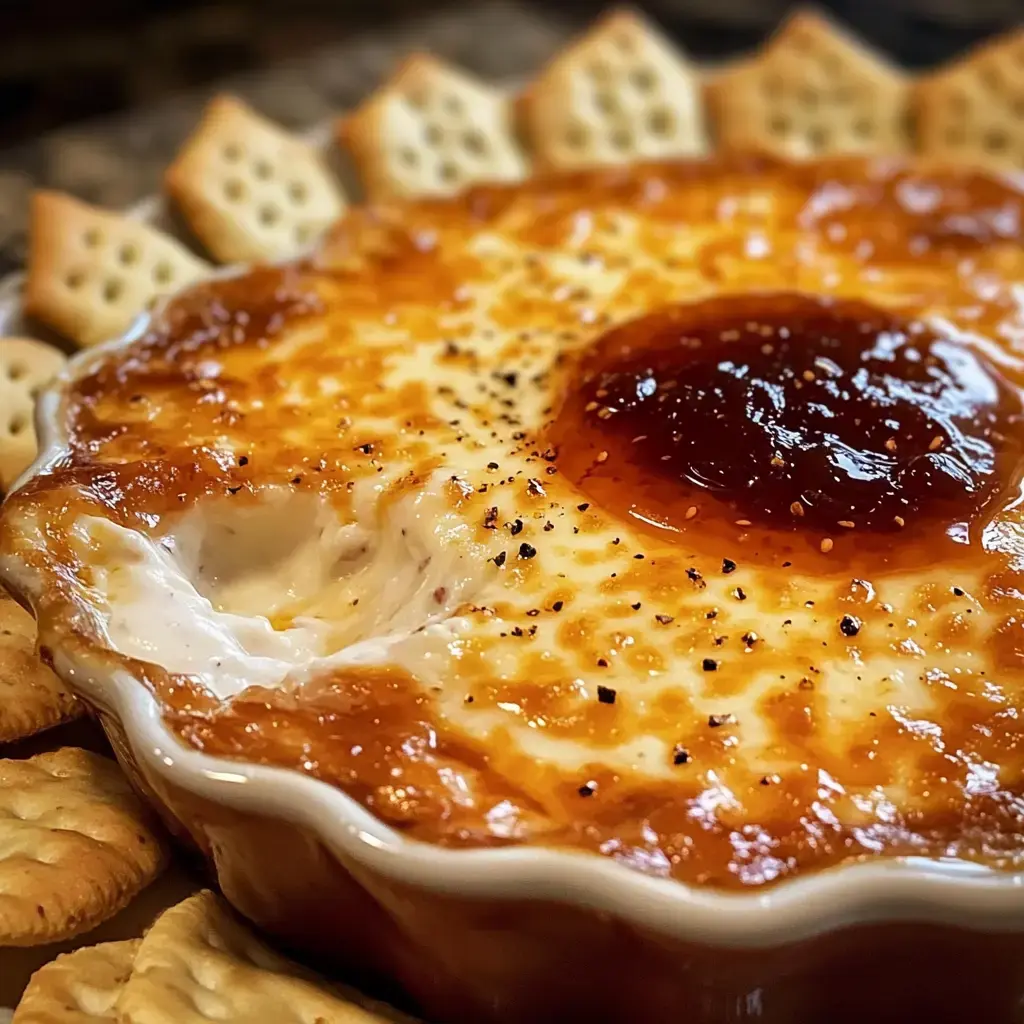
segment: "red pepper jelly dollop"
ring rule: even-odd
[[[727,522],[813,532],[816,537],[919,530],[925,522],[943,527],[975,518],[1018,478],[1022,403],[1019,389],[973,347],[926,326],[860,302],[789,294],[720,298],[661,310],[611,330],[587,354],[552,431],[561,470],[601,503],[660,526],[680,529],[710,511],[726,514]]]

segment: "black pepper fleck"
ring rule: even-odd
[[[597,694],[599,702],[605,704],[615,704],[617,695],[617,691],[613,688],[607,687],[602,685],[598,685],[597,690]]]
[[[520,546],[518,554],[521,559],[531,559],[536,555],[537,551],[533,546],[525,542],[523,542]]]
[[[725,574],[729,574],[735,571],[737,567],[736,562],[728,558],[723,558],[722,567],[722,572]]]
[[[718,661],[712,658],[704,658],[702,661],[702,669],[707,672],[717,671],[718,665]]]
[[[500,567],[504,565],[506,560],[506,552],[502,551],[496,556],[492,559],[497,566]]]
[[[842,617],[839,624],[840,631],[847,637],[855,637],[859,632],[862,624],[859,618],[847,614]]]
[[[681,745],[677,744],[674,749],[673,754],[673,765],[680,765],[689,763],[692,759],[690,753]]]

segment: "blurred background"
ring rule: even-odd
[[[164,169],[196,123],[209,96],[229,90],[288,128],[307,128],[359,103],[413,50],[425,50],[495,83],[523,81],[604,10],[619,5],[583,0],[93,0],[0,0],[0,277],[23,266],[29,201],[33,188],[54,187],[109,209],[123,209],[158,190]],[[909,69],[930,67],[960,54],[976,42],[1024,23],[1024,0],[823,0],[817,5]],[[692,57],[711,62],[755,48],[796,4],[783,0],[636,0],[643,9]]]
[[[545,36],[554,45],[609,5],[587,0],[522,0],[516,3],[440,2],[425,0],[228,0],[212,3],[195,0],[0,0],[0,146],[7,146],[69,124],[150,104],[184,90],[280,64],[310,59],[362,37],[378,45],[399,37],[415,42],[417,22],[429,37],[447,19],[457,37],[457,19],[482,29],[481,9],[490,10],[489,27],[503,34],[486,39],[471,31],[445,55],[489,76],[521,72],[519,55],[543,56]],[[956,54],[973,42],[1024,21],[1024,0],[828,0],[819,4],[909,67],[929,66]],[[639,4],[695,57],[712,59],[749,49],[764,37],[792,5],[784,0],[648,0]],[[336,58],[359,62],[357,52]]]

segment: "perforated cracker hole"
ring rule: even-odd
[[[459,174],[459,168],[453,161],[445,161],[440,164],[438,171],[440,179],[447,184],[451,184],[457,181]]]
[[[124,290],[124,284],[120,279],[110,278],[104,284],[102,291],[102,296],[104,301],[110,304],[116,303],[123,296]]]
[[[821,125],[812,125],[807,132],[807,138],[808,144],[812,150],[817,151],[824,149],[828,145],[829,134],[826,128]]]
[[[102,232],[97,228],[89,228],[84,232],[82,237],[85,247],[90,248],[96,248],[102,243],[103,239]]]
[[[652,135],[661,138],[670,137],[675,127],[675,119],[674,112],[668,107],[653,109],[648,116],[648,128]]]
[[[16,361],[12,361],[6,369],[6,376],[11,381],[16,381],[24,377],[27,372],[27,368],[23,363]]]
[[[288,186],[288,194],[290,199],[295,205],[300,206],[305,204],[309,197],[308,187],[302,181],[291,181]]]
[[[591,62],[588,68],[588,72],[591,78],[598,83],[609,83],[613,76],[611,65],[607,60],[599,59]]]
[[[269,161],[261,158],[254,161],[252,167],[252,172],[257,179],[265,181],[270,180],[273,176],[273,167]]]
[[[9,418],[8,423],[8,431],[11,437],[15,437],[21,434],[29,425],[28,417],[20,411]]]
[[[71,271],[64,277],[65,285],[72,291],[77,290],[82,287],[85,281],[85,276],[83,272],[79,271]]]
[[[271,227],[279,221],[281,214],[279,209],[272,204],[264,204],[259,211],[259,220],[262,225],[267,227]]]
[[[614,128],[610,134],[609,139],[611,146],[615,149],[622,152],[626,151],[630,149],[633,141],[633,137],[629,128],[623,125]]]
[[[874,123],[868,117],[862,117],[855,120],[852,125],[853,134],[859,138],[864,139],[869,139],[874,135],[875,127]]]
[[[581,123],[572,123],[567,128],[565,134],[565,142],[569,148],[578,150],[583,148],[586,144],[588,139],[588,134],[586,129]]]
[[[162,285],[170,283],[173,277],[173,268],[167,261],[160,261],[153,267],[153,279],[157,284]]]
[[[464,148],[471,154],[478,157],[485,156],[487,149],[487,141],[482,132],[476,129],[470,129],[463,134],[462,140]]]
[[[124,266],[129,267],[134,265],[139,261],[140,255],[138,247],[133,243],[125,243],[119,249],[117,255],[118,261]]]
[[[613,91],[601,90],[594,94],[594,102],[597,109],[603,114],[608,115],[613,114],[617,111],[619,104],[617,95]]]
[[[984,148],[993,153],[1003,153],[1008,148],[1010,140],[1009,136],[1005,130],[1001,128],[992,128],[987,131],[983,138],[983,142]]]
[[[643,66],[634,68],[630,71],[628,77],[630,82],[634,89],[641,93],[648,93],[654,90],[657,84],[657,77],[652,69]]]
[[[428,145],[433,146],[437,146],[443,141],[444,135],[444,129],[438,124],[434,122],[430,122],[425,125],[424,132],[424,138]]]
[[[461,115],[463,111],[463,106],[462,101],[455,93],[450,93],[443,98],[442,105],[444,110],[449,114],[455,116]]]
[[[224,185],[224,192],[225,196],[229,201],[236,202],[241,200],[244,196],[245,190],[244,183],[238,178],[233,177],[227,180]]]
[[[233,163],[241,160],[243,153],[242,148],[237,142],[230,142],[225,144],[222,151],[224,159],[228,162]]]

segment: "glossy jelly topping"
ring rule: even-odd
[[[560,466],[585,488],[596,489],[635,517],[680,530],[699,513],[728,516],[731,521],[830,536],[841,531],[918,532],[929,524],[944,531],[955,523],[976,518],[1014,480],[1020,454],[1021,394],[988,359],[965,343],[917,321],[908,321],[862,302],[788,294],[726,296],[651,313],[613,330],[597,343],[582,364],[580,378],[555,427]]]

